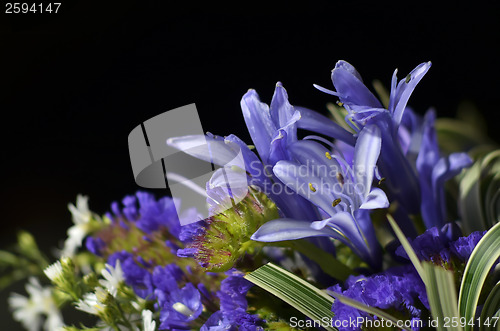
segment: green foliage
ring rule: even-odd
[[[471,255],[465,269],[460,289],[459,300],[459,307],[460,315],[464,317],[467,321],[475,318],[475,316],[481,293],[491,269],[496,263],[500,257],[500,223],[498,223],[486,233],[477,245]],[[467,331],[471,330],[471,325],[466,325],[464,329]]]
[[[480,316],[480,320],[483,321],[479,326],[480,331],[491,331],[500,329],[500,323],[498,323],[500,318],[500,282],[498,282],[491,291],[488,296],[485,302]],[[494,322],[491,323],[486,323],[487,320],[491,319],[494,321],[496,317],[497,327],[495,327]]]
[[[48,260],[40,250],[33,236],[29,233],[25,231],[20,231],[18,234],[18,241],[10,251],[0,250],[0,291],[15,282],[26,278],[30,276],[43,274],[43,271],[49,264]]]
[[[426,290],[433,318],[437,321],[436,325],[438,330],[462,331],[463,329],[460,323],[455,324],[451,323],[445,323],[450,319],[453,321],[459,321],[459,314],[457,304],[457,296],[453,273],[438,266],[432,264],[426,261],[422,264],[427,282],[426,285]],[[451,326],[449,328],[444,326],[448,324]]]
[[[321,290],[315,287],[306,281],[283,269],[271,263],[269,263],[246,275],[245,278],[255,284],[286,302],[314,321],[320,321],[324,318],[330,319],[334,316],[331,310],[334,299]],[[326,326],[325,330],[337,330],[330,326]]]
[[[489,229],[500,220],[500,150],[495,150],[477,160],[465,173],[460,182],[460,188],[459,207],[462,217],[463,227],[467,234],[476,231],[483,231]]]

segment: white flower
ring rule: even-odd
[[[77,198],[76,206],[72,204],[68,204],[68,208],[72,214],[72,218],[74,225],[69,228],[67,232],[68,236],[64,244],[64,247],[61,254],[63,256],[72,257],[75,255],[76,251],[82,244],[83,239],[88,235],[89,229],[88,225],[92,218],[92,213],[88,207],[88,196],[78,195]]]
[[[26,287],[26,290],[30,297],[26,297],[16,293],[12,293],[8,300],[10,306],[13,311],[13,315],[14,319],[22,323],[25,328],[30,331],[39,331],[42,323],[42,316],[46,317],[45,322],[43,326],[44,330],[55,330],[64,326],[61,313],[58,308],[52,296],[52,293],[50,287],[42,287],[36,278],[31,277]]]
[[[144,310],[142,311],[143,325],[143,330],[146,331],[155,331],[156,329],[156,323],[152,318],[152,312],[149,310]]]
[[[95,293],[87,293],[83,295],[83,300],[79,300],[78,305],[77,303],[76,308],[80,310],[88,313],[94,315],[99,315],[99,313],[103,312],[105,308],[103,301],[106,297],[107,293],[103,288],[99,287],[95,288]]]
[[[53,282],[55,282],[60,278],[63,276],[63,269],[60,261],[58,261],[53,264],[48,266],[44,271],[45,275]]]
[[[124,275],[120,265],[120,261],[117,259],[114,269],[111,265],[107,264],[105,266],[101,273],[104,278],[99,281],[100,284],[109,291],[109,293],[116,297],[118,288],[120,283],[124,280]]]

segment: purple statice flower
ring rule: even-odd
[[[417,256],[420,260],[424,260],[439,264],[443,261],[448,262],[449,258],[448,245],[449,247],[450,240],[441,230],[435,227],[428,229],[421,235],[412,240],[408,239]],[[396,255],[409,259],[403,247],[399,246],[396,251]]]
[[[229,276],[221,282],[221,286],[217,294],[220,300],[220,310],[224,319],[227,319],[233,326],[237,326],[239,330],[263,330],[260,325],[264,322],[256,315],[247,314],[248,303],[246,299],[246,295],[247,293],[253,285],[253,284],[243,278],[243,274],[234,270],[227,272]]]
[[[376,125],[368,125],[360,133],[356,143],[352,165],[347,165],[343,159],[330,153],[324,146],[314,141],[308,140],[299,141],[290,146],[290,152],[296,161],[279,161],[273,169],[276,176],[291,189],[320,208],[326,215],[325,219],[312,222],[295,218],[282,218],[265,223],[252,237],[253,240],[269,242],[298,239],[308,237],[325,236],[337,239],[348,246],[374,269],[378,269],[380,265],[380,250],[369,214],[372,209],[388,207],[389,203],[385,194],[381,189],[372,187],[375,167],[379,155],[381,142],[380,131]]]
[[[87,250],[92,253],[98,256],[102,256],[102,251],[105,247],[106,245],[104,241],[101,239],[102,238],[89,236],[86,240],[85,243]]]
[[[206,322],[200,329],[200,331],[234,331],[238,329],[223,315],[222,311],[219,310],[211,315]]]
[[[192,283],[188,283],[182,288],[177,288],[172,289],[166,293],[157,288],[155,291],[160,309],[160,329],[172,330],[179,329],[190,329],[189,323],[199,317],[203,309],[201,295],[197,288]]]
[[[381,158],[379,164],[381,174],[387,178],[386,184],[392,194],[391,199],[397,199],[408,213],[417,213],[420,208],[420,190],[416,172],[406,158],[399,142],[399,128],[409,98],[418,83],[423,77],[431,66],[430,62],[422,63],[403,79],[397,82],[397,69],[394,73],[392,78],[390,99],[388,109],[383,108],[383,106],[364,84],[360,75],[353,66],[344,61],[338,61],[332,73],[332,79],[336,92],[316,86],[320,90],[339,97],[348,113],[346,121],[356,132],[360,132],[367,125],[374,124],[378,126],[382,134]],[[343,140],[343,136],[331,135],[331,137]],[[407,225],[404,230],[411,231],[411,226]],[[324,126],[324,123],[316,123],[320,126]]]
[[[462,261],[466,262],[472,253],[472,252],[478,243],[482,238],[487,231],[482,232],[478,231],[472,233],[468,236],[459,238],[455,241],[450,244],[450,249],[451,253]]]
[[[363,276],[350,276],[345,283],[345,290],[338,284],[328,289],[370,306],[386,310],[393,309],[402,312],[407,318],[418,322],[422,316],[421,308],[425,307],[429,310],[429,304],[427,299],[425,286],[412,266],[408,265],[389,269],[381,273],[367,277]],[[359,317],[365,318],[369,318],[368,314],[355,308],[346,305],[337,300],[333,303],[332,310],[335,314],[334,321],[355,320]],[[362,326],[349,327],[339,327],[340,331],[349,330],[360,330]]]
[[[149,234],[162,228],[167,228],[174,237],[179,238],[181,228],[176,209],[176,205],[181,203],[168,196],[157,200],[154,197],[151,193],[138,191],[135,195],[126,196],[122,201],[123,209],[116,203],[112,204],[112,210],[114,215],[110,215],[111,220],[121,222],[123,217],[132,222],[142,231]],[[193,218],[197,215],[191,215]]]
[[[142,265],[135,260],[133,254],[126,251],[122,251],[120,252],[116,252],[112,254],[108,257],[108,262],[111,266],[115,267],[117,259],[119,260],[124,276],[126,284],[132,287],[137,295],[142,298],[151,298],[153,295],[152,276],[149,272],[144,265]]]
[[[475,232],[466,237],[460,237],[460,233],[457,225],[453,223],[448,223],[440,229],[436,227],[427,230],[421,235],[413,239],[408,239],[419,260],[429,261],[438,265],[452,262],[457,259],[461,262],[466,262],[475,247],[485,232]],[[399,246],[395,251],[396,255],[409,259],[403,247]]]
[[[465,153],[454,153],[446,157],[440,156],[434,123],[435,123],[435,112],[431,110],[426,113],[424,120],[422,139],[418,156],[416,160],[416,167],[418,171],[421,191],[421,213],[426,227],[429,228],[434,226],[441,227],[446,223],[446,211],[444,183],[458,174],[465,168],[470,166],[472,162],[471,158]]]

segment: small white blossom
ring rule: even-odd
[[[87,293],[83,295],[83,300],[80,300],[76,306],[76,308],[80,310],[88,313],[94,315],[98,315],[105,310],[105,306],[103,301],[106,297],[107,293],[103,288],[98,287],[95,289],[95,293]]]
[[[48,266],[44,271],[45,275],[52,281],[55,282],[60,278],[63,276],[63,269],[60,261],[58,261]]]
[[[68,237],[64,243],[64,247],[61,253],[61,256],[73,257],[76,253],[77,249],[81,246],[84,238],[89,234],[90,228],[89,224],[95,216],[88,208],[88,196],[78,195],[77,198],[76,206],[72,204],[68,204],[68,208],[72,215],[72,220],[74,225],[69,228],[67,232]]]
[[[109,291],[109,293],[116,297],[118,288],[120,283],[124,280],[124,275],[120,265],[120,261],[118,259],[114,268],[107,263],[101,273],[104,278],[99,281],[100,284]]]
[[[13,311],[13,315],[14,319],[22,323],[25,328],[30,331],[39,331],[42,324],[43,317],[45,316],[45,322],[43,325],[43,329],[52,331],[61,328],[64,324],[61,313],[58,308],[52,296],[51,288],[47,287],[42,287],[36,278],[31,277],[26,287],[26,290],[30,297],[26,297],[16,293],[12,293],[8,301],[10,306]]]
[[[156,323],[152,318],[152,312],[149,310],[144,310],[142,311],[143,325],[143,330],[146,331],[155,331],[156,329]]]

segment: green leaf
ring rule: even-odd
[[[392,216],[388,213],[387,218],[392,228],[403,247],[409,258],[423,282],[426,284],[426,276],[423,268],[418,258],[411,245],[401,230]]]
[[[426,290],[433,318],[437,321],[437,330],[451,330],[462,331],[463,329],[460,323],[460,318],[457,303],[457,295],[455,286],[453,273],[440,267],[424,261],[422,265],[427,279]],[[445,328],[445,318],[450,319],[449,327]],[[454,321],[457,322],[456,326],[452,326]]]
[[[480,294],[486,279],[492,267],[496,262],[500,256],[500,223],[498,223],[487,232],[479,242],[472,253],[465,268],[460,289],[459,300],[459,307],[460,315],[464,317],[468,321],[475,316]],[[472,327],[466,324],[465,331],[469,331]]]
[[[332,103],[327,103],[327,105],[326,106],[333,118],[334,122],[335,122],[348,131],[352,133],[355,133],[353,129],[347,123],[345,119],[347,114],[348,114],[346,109],[340,106],[338,106]]]
[[[334,315],[331,309],[334,299],[321,290],[315,287],[306,281],[287,271],[271,263],[269,263],[244,276],[246,279],[286,302],[314,321],[321,321],[326,317],[329,321]],[[333,326],[325,326],[325,330],[336,330]]]
[[[464,175],[460,182],[459,189],[459,209],[462,216],[462,222],[465,230],[468,234],[472,232],[481,230],[486,228],[486,223],[481,201],[480,188],[480,183],[479,179],[481,174],[481,167],[480,162],[475,162],[470,168],[466,170]]]
[[[380,80],[374,80],[372,83],[373,86],[382,103],[383,106],[388,109],[389,108],[390,98],[390,94],[388,90],[385,87]]]
[[[327,290],[327,293],[335,297],[341,302],[354,308],[364,311],[368,313],[392,322],[394,326],[395,325],[399,325],[397,324],[402,322],[395,317],[377,308],[368,306],[360,302],[342,295],[336,292],[331,291]],[[401,325],[401,329],[407,330],[411,331],[412,330]]]
[[[470,168],[466,170],[460,181],[459,190],[459,207],[465,232],[467,234],[476,231],[483,231],[488,229],[498,222],[500,218],[500,150],[496,150],[484,156],[473,164]]]
[[[488,317],[491,321],[492,317],[500,317],[500,283],[499,281],[492,290],[488,296],[483,307],[480,318],[480,321],[485,321]],[[497,329],[497,331],[500,324],[497,319],[497,328],[494,327],[493,322],[490,326],[482,322],[479,326],[479,331],[488,331]]]

